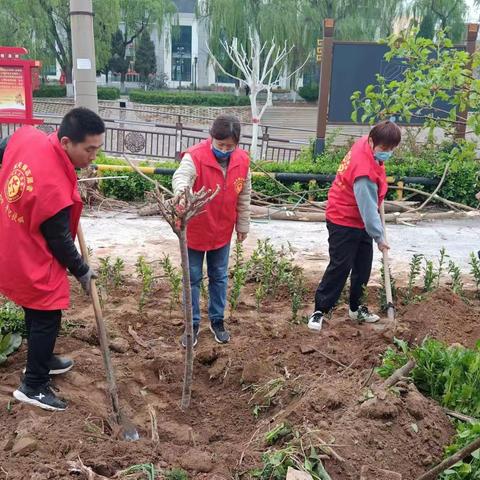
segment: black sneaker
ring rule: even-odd
[[[223,321],[218,321],[220,322],[211,323],[210,325],[210,329],[211,331],[214,335],[215,340],[219,343],[224,344],[229,342],[230,340],[230,336],[229,332],[225,330]]]
[[[323,322],[325,318],[325,314],[320,311],[316,311],[309,317],[308,324],[308,328],[312,330],[319,331],[322,329]]]
[[[22,383],[18,389],[13,392],[13,396],[19,401],[42,408],[43,409],[53,411],[64,411],[67,407],[67,403],[63,400],[57,397],[50,382],[47,383],[37,388],[32,388]]]
[[[69,371],[73,367],[74,363],[71,359],[64,357],[53,355],[49,363],[49,375],[57,375],[65,373]],[[27,373],[26,372],[26,368],[23,369],[23,374]]]
[[[198,342],[199,326],[194,326],[193,329],[193,347],[195,347],[196,346]],[[186,333],[184,333],[181,338],[181,344],[185,349],[187,345],[187,338]]]

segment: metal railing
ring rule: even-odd
[[[105,118],[106,129],[103,149],[105,153],[115,155],[129,154],[152,160],[166,159],[171,160],[179,160],[181,152],[209,136],[209,129],[184,125],[182,116],[178,115],[176,124],[113,119]],[[258,141],[258,151],[261,159],[280,163],[284,162],[289,163],[295,160],[303,148],[309,142],[298,140],[290,140],[282,138],[272,137],[269,132],[270,126],[262,126],[262,132]],[[48,133],[54,132],[58,127],[61,121],[61,116],[45,114],[40,116],[45,120],[38,128]],[[17,124],[0,124],[0,138],[10,135],[23,125]],[[247,151],[251,149],[252,135],[244,134],[240,146]]]

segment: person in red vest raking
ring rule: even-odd
[[[379,316],[369,312],[368,307],[362,303],[363,294],[371,273],[373,255],[372,238],[376,242],[380,251],[388,250],[383,227],[379,212],[379,208],[385,197],[388,187],[384,163],[389,160],[394,150],[401,142],[401,132],[398,126],[390,121],[384,121],[373,127],[368,135],[363,137],[354,144],[341,163],[334,181],[329,191],[326,213],[330,261],[316,292],[314,313],[309,318],[308,327],[313,330],[321,330],[324,319],[336,305],[349,275],[351,275],[349,306],[349,316],[353,321],[372,323],[379,321]]]
[[[173,190],[176,195],[191,187],[194,193],[204,187],[215,191],[217,185],[221,186],[219,193],[206,207],[204,211],[190,221],[187,226],[187,235],[191,282],[194,331],[194,346],[197,342],[200,323],[200,288],[203,277],[203,262],[206,255],[209,284],[209,299],[208,312],[211,330],[216,341],[220,343],[228,343],[231,337],[224,325],[224,313],[226,302],[230,244],[234,228],[237,234],[237,240],[243,243],[249,231],[250,217],[251,183],[248,154],[238,147],[241,129],[238,119],[230,115],[221,115],[215,119],[210,130],[210,138],[190,148],[183,153],[180,165],[173,177]],[[186,347],[186,336],[182,335],[181,344]]]
[[[24,308],[28,345],[27,362],[24,379],[19,387],[13,394],[17,400],[49,410],[65,410],[66,402],[58,397],[50,383],[50,375],[63,373],[71,369],[74,363],[69,359],[56,356],[53,352],[61,321],[62,310],[69,307],[69,285],[66,268],[78,279],[84,290],[89,293],[91,279],[96,277],[77,251],[74,241],[83,205],[78,190],[76,168],[87,168],[95,158],[103,143],[105,125],[97,114],[85,108],[77,108],[70,111],[63,119],[58,131],[49,135],[31,126],[24,126],[0,143],[0,293]]]

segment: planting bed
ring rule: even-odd
[[[380,356],[392,342],[392,336],[385,324],[357,326],[347,319],[345,307],[341,305],[320,333],[313,333],[303,324],[292,324],[289,299],[263,303],[260,313],[256,312],[254,288],[250,283],[244,290],[235,319],[228,322],[233,341],[227,346],[216,345],[204,321],[196,349],[191,409],[182,413],[180,406],[183,372],[183,351],[178,342],[182,329],[182,318],[177,308],[169,315],[168,288],[161,280],[142,314],[138,314],[139,282],[131,275],[129,280],[105,297],[105,315],[114,346],[113,360],[117,371],[121,402],[127,414],[139,428],[141,440],[131,443],[119,440],[110,420],[102,358],[97,342],[91,305],[73,282],[73,306],[64,316],[64,330],[57,343],[57,352],[70,355],[76,362],[72,371],[55,379],[55,383],[69,403],[69,408],[63,413],[50,413],[12,401],[11,392],[18,384],[26,356],[25,345],[0,367],[0,480],[90,478],[85,474],[69,473],[70,462],[81,460],[97,474],[109,478],[135,464],[152,463],[161,471],[180,466],[194,479],[252,478],[250,469],[262,466],[262,454],[269,448],[264,439],[265,433],[281,422],[288,422],[301,436],[306,451],[312,443],[319,453],[330,455],[322,462],[333,480],[359,479],[363,465],[394,471],[411,480],[442,458],[444,446],[450,442],[455,428],[436,402],[424,397],[410,384],[401,395],[391,394],[367,400],[365,386],[383,381],[371,369],[380,363]],[[471,347],[480,336],[478,306],[465,304],[450,292],[440,290],[419,304],[412,304],[398,312],[399,328],[397,336],[419,341],[428,333],[448,342],[459,342]],[[151,441],[150,404],[157,414],[159,442]],[[15,453],[19,439],[26,436],[34,440],[29,449]],[[307,285],[311,298],[318,279],[309,278]],[[335,455],[317,446],[321,443],[334,444]],[[145,473],[115,478],[148,478]],[[275,390],[258,387],[276,384]]]

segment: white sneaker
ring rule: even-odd
[[[349,309],[349,315],[350,319],[356,321],[360,323],[375,323],[379,321],[380,317],[376,314],[370,313],[367,306],[361,305],[356,312]]]
[[[322,328],[324,318],[324,314],[323,313],[319,311],[315,311],[310,317],[308,321],[308,328],[312,330],[320,331]]]

